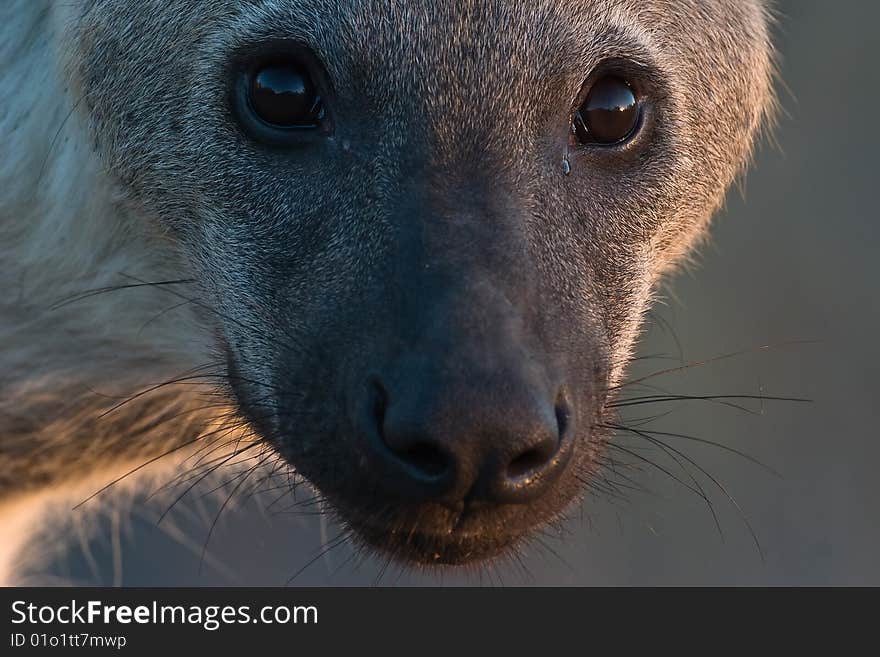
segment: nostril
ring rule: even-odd
[[[560,390],[554,406],[554,419],[532,437],[529,444],[507,464],[505,475],[507,482],[519,488],[524,492],[539,480],[545,479],[561,466],[565,459],[557,458],[570,442],[567,435],[570,429],[570,410],[565,393]],[[537,475],[541,475],[538,480],[534,479]]]
[[[451,467],[450,460],[444,452],[427,442],[418,442],[404,449],[398,449],[390,448],[399,459],[421,475],[431,479],[438,478],[445,474]]]
[[[453,469],[452,457],[430,441],[426,440],[417,432],[400,425],[389,417],[389,395],[380,381],[373,380],[373,418],[385,454],[408,468],[411,476],[426,482],[440,479]]]
[[[565,469],[572,452],[575,416],[566,393],[560,390],[555,399],[551,395],[542,399],[538,389],[526,386],[510,388],[513,393],[509,400],[497,391],[508,392],[508,388],[492,389],[492,405],[476,403],[469,407],[452,406],[447,398],[459,400],[456,390],[440,386],[403,385],[400,390],[386,387],[385,382],[376,377],[370,380],[368,395],[362,398],[359,415],[364,451],[362,462],[371,479],[394,495],[455,505],[463,499],[483,500],[501,504],[521,504],[536,499],[547,490]]]
[[[533,474],[544,466],[552,455],[549,449],[534,448],[529,450],[518,456],[509,463],[507,470],[507,476],[516,479]]]

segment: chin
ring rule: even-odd
[[[336,518],[349,530],[351,541],[364,550],[404,567],[433,570],[471,570],[514,555],[529,544],[531,539],[546,527],[562,520],[566,510],[581,498],[573,487],[559,491],[564,494],[549,496],[539,504],[525,505],[497,505],[478,502],[464,502],[452,507],[435,503],[409,504],[403,501],[383,503],[381,507],[357,508],[341,503],[334,505]]]

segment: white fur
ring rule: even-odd
[[[185,306],[161,315],[163,310],[181,301],[163,289],[147,288],[107,293],[55,308],[58,302],[84,291],[131,282],[131,276],[148,282],[186,277],[168,242],[130,208],[123,207],[90,148],[89,139],[76,112],[76,89],[67,83],[63,62],[65,13],[77,8],[48,0],[5,0],[0,7],[0,148],[0,277],[3,284],[0,314],[0,476],[25,478],[41,473],[39,455],[29,457],[24,467],[12,455],[32,444],[44,449],[80,450],[86,468],[92,461],[99,473],[88,482],[53,482],[50,489],[26,492],[0,504],[0,583],[15,580],[14,560],[52,506],[72,505],[136,460],[131,454],[106,469],[107,453],[88,453],[96,431],[110,438],[123,426],[148,420],[141,405],[111,413],[97,425],[94,420],[117,401],[111,398],[130,395],[211,361],[207,345],[191,342],[201,331],[188,330],[195,321]],[[196,410],[199,391],[189,385],[185,391],[176,390],[174,405],[180,409]],[[37,433],[27,428],[28,419],[42,424]],[[144,449],[133,449],[147,455],[150,435],[144,434]]]

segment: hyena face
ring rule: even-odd
[[[770,60],[763,3],[743,0],[356,0],[94,0],[82,3],[69,23],[72,70],[97,150],[133,208],[168,232],[189,263],[215,344],[228,363],[229,392],[258,433],[315,485],[362,540],[403,560],[425,563],[462,563],[492,557],[565,510],[601,459],[606,402],[620,379],[653,285],[694,243],[746,157],[769,100]]]

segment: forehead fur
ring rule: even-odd
[[[128,2],[94,0],[81,4],[79,16],[69,23],[79,56],[75,72],[98,134],[124,169],[156,170],[152,159],[197,146],[186,141],[188,122],[208,115],[222,97],[224,64],[233,52],[265,39],[284,38],[303,42],[317,52],[343,102],[385,119],[392,125],[429,129],[439,145],[452,153],[477,139],[482,147],[527,148],[537,131],[527,129],[542,113],[570,106],[588,73],[602,60],[621,57],[647,66],[661,78],[668,91],[669,119],[674,125],[680,155],[676,170],[683,183],[696,193],[701,215],[711,214],[745,158],[768,105],[772,68],[767,41],[767,9],[759,0],[531,0],[523,3],[498,0],[193,0]],[[400,129],[383,135],[392,140],[406,131]]]

